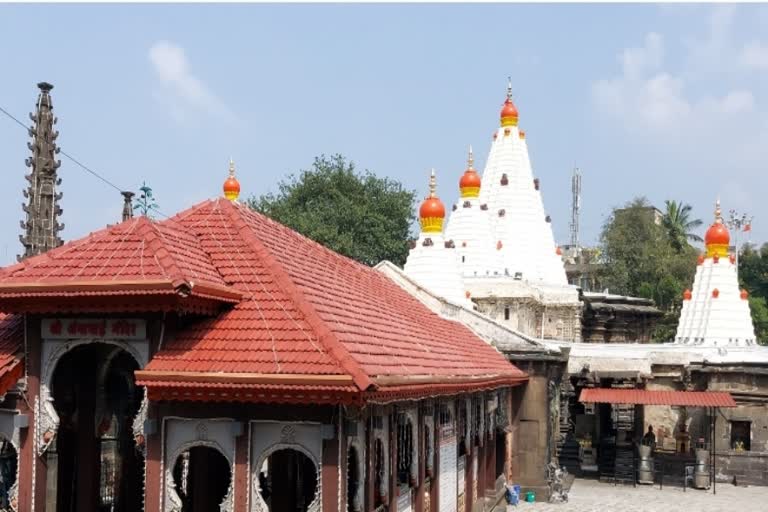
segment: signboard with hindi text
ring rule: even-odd
[[[97,338],[139,340],[146,340],[146,321],[142,319],[103,319],[81,318],[46,318],[42,320],[41,333],[43,339],[63,340],[70,339]]]

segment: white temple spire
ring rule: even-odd
[[[755,345],[755,335],[746,290],[739,290],[735,254],[729,254],[730,235],[723,221],[719,198],[715,207],[713,223],[705,234],[706,253],[699,257],[692,290],[684,291],[682,308],[675,339],[675,343],[715,347],[741,347]]]

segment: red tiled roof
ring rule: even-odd
[[[34,304],[36,300],[45,298],[129,295],[174,295],[180,293],[228,302],[238,302],[240,293],[230,288],[201,246],[197,237],[179,225],[150,222],[146,217],[139,217],[105,229],[4,269],[0,276],[0,300],[6,299],[15,306],[25,299]]]
[[[335,253],[244,206],[221,199],[206,202],[157,224],[192,233],[225,283],[243,294],[243,299],[231,309],[186,328],[176,334],[137,376],[138,383],[164,389],[208,385],[193,377],[193,373],[234,373],[277,376],[291,374],[307,376],[307,385],[319,385],[312,376],[347,376],[358,391],[385,389],[387,384],[376,384],[380,377],[408,377],[425,378],[417,385],[426,393],[431,380],[454,381],[453,392],[481,388],[493,382],[496,387],[524,381],[527,376],[463,325],[439,317],[381,273]],[[261,382],[250,385],[255,388],[267,385]]]
[[[737,407],[730,393],[724,392],[712,392],[648,390],[604,388],[586,388],[581,391],[579,401],[585,403],[604,403],[627,404],[654,405],[684,406],[695,407]]]
[[[8,315],[0,313],[0,394],[6,393],[9,388],[13,386],[22,375],[24,367],[22,359],[20,354],[23,349],[23,320],[21,316],[17,315]]]

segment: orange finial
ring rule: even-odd
[[[419,211],[420,223],[423,233],[438,233],[442,232],[443,222],[445,215],[445,207],[436,194],[436,176],[435,171],[433,168],[430,175],[429,190],[429,194],[422,203]]]
[[[747,290],[746,289],[742,289],[740,293],[740,298],[743,300],[747,300],[749,295]]]
[[[718,198],[716,203],[715,212],[715,218],[714,222],[709,228],[705,234],[704,241],[705,241],[707,257],[721,256],[724,257],[728,255],[728,249],[730,240],[730,236],[728,230],[723,221],[721,214],[720,202]]]
[[[470,145],[468,155],[468,166],[461,178],[459,183],[461,195],[462,198],[475,198],[479,196],[481,184],[481,178],[473,166],[474,162],[472,147]]]
[[[512,92],[511,77],[508,78],[507,96],[501,111],[500,114],[501,126],[505,127],[510,126],[516,126],[518,123],[518,111],[512,100]]]
[[[686,300],[691,300],[692,296],[690,289],[686,289],[683,294],[683,299]]]
[[[714,298],[718,298],[719,296],[719,289],[715,288],[712,292],[712,297]]]
[[[235,165],[231,157],[230,159],[229,166],[229,175],[224,183],[223,188],[224,195],[227,199],[231,201],[235,201],[238,199],[240,192],[240,185],[238,181],[235,176]]]

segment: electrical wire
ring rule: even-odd
[[[63,150],[59,146],[58,152],[82,169],[117,191],[122,193],[125,189],[118,186],[106,178],[90,168],[81,162],[76,158]],[[0,111],[13,121],[22,127],[28,132],[32,132],[32,128],[28,126],[1,106],[0,107]],[[156,207],[149,205],[146,207],[165,218],[169,218],[169,216],[165,214]]]

